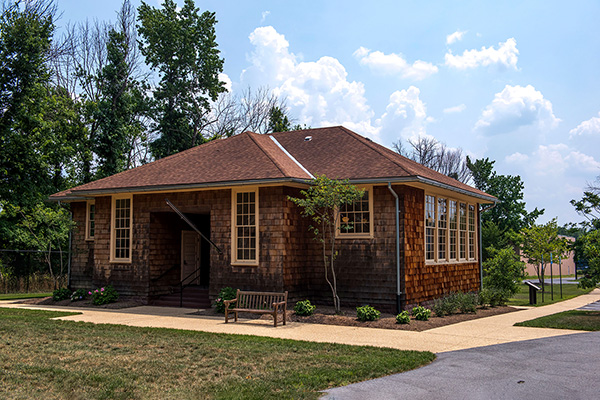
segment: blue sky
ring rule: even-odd
[[[476,158],[487,157],[496,161],[496,170],[502,174],[520,175],[525,183],[525,198],[529,211],[535,207],[547,209],[539,223],[558,216],[559,224],[581,221],[569,203],[570,199],[580,199],[585,186],[600,173],[600,1],[456,1],[452,2],[434,1],[209,1],[195,2],[203,10],[216,11],[217,20],[217,40],[225,63],[224,72],[233,92],[266,85],[285,99],[296,122],[314,127],[343,125],[388,147],[397,140],[429,135]],[[63,13],[58,25],[96,19],[103,21],[113,21],[121,0],[58,0],[59,10]],[[159,0],[149,0],[148,5],[160,6]]]

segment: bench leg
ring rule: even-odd
[[[238,313],[236,310],[234,313],[234,321],[237,322],[238,320]]]
[[[276,310],[273,314],[274,322],[274,327],[277,327],[278,314]]]
[[[286,325],[286,321],[287,317],[286,309],[284,306],[283,313],[283,325]]]
[[[228,308],[226,308],[225,311],[225,323],[228,323]]]

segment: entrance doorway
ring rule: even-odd
[[[181,230],[181,280],[184,285],[191,284],[196,285],[200,285],[200,279],[201,275],[200,273],[202,248],[201,241],[201,237],[195,231]]]

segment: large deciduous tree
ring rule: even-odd
[[[0,247],[9,249],[22,248],[48,251],[47,244],[51,242],[58,247],[64,245],[65,237],[53,233],[68,231],[68,224],[57,216],[64,214],[58,207],[45,204],[47,196],[68,186],[69,180],[74,174],[71,161],[80,141],[83,129],[77,116],[77,111],[69,92],[53,82],[49,65],[53,57],[52,44],[55,8],[51,1],[6,2],[0,20]],[[31,235],[23,234],[25,227]],[[26,224],[36,219],[39,223]],[[25,266],[14,265],[20,269]]]
[[[153,155],[158,159],[203,143],[202,129],[207,115],[210,111],[210,101],[215,101],[220,93],[225,91],[224,83],[220,81],[219,76],[223,69],[223,59],[219,57],[216,40],[215,27],[216,22],[215,13],[207,12],[200,13],[192,0],[185,0],[183,7],[179,9],[173,0],[164,0],[161,9],[152,7],[143,2],[138,9],[138,29],[140,36],[140,49],[150,67],[159,73],[160,81],[153,94],[154,98],[153,113],[155,117],[154,131],[160,136],[150,145]]]
[[[520,176],[502,175],[493,170],[495,161],[491,161],[487,158],[472,161],[467,157],[467,165],[470,171],[476,188],[494,196],[498,198],[498,203],[492,208],[481,214],[482,228],[482,240],[483,260],[488,259],[490,255],[488,248],[500,249],[510,244],[511,233],[520,232],[523,228],[531,226],[534,222],[544,211],[536,208],[531,212],[527,212],[523,196],[524,184]]]
[[[310,230],[314,233],[315,239],[322,243],[323,263],[326,280],[331,289],[335,311],[340,313],[340,299],[337,292],[337,271],[335,261],[338,254],[335,245],[336,231],[345,227],[344,223],[340,219],[340,209],[345,205],[350,204],[364,196],[364,191],[358,189],[347,181],[333,180],[323,175],[312,180],[310,189],[300,191],[304,198],[289,197],[290,201],[301,207],[303,216],[311,218],[314,224],[310,226]]]

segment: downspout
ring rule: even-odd
[[[483,277],[482,254],[482,242],[481,219],[481,213],[489,210],[495,207],[497,203],[494,203],[491,205],[483,208],[479,211],[477,216],[479,229],[478,232],[478,254],[480,278],[480,290],[483,290]]]
[[[397,309],[397,313],[401,312],[403,308],[402,301],[401,281],[400,264],[400,243],[399,220],[399,198],[396,192],[392,189],[391,182],[388,182],[388,189],[392,194],[395,198],[396,220],[396,256],[397,288],[396,301]]]

